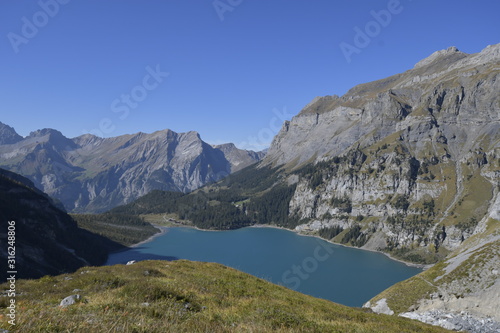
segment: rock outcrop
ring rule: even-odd
[[[7,144],[12,144],[22,140],[23,138],[19,135],[17,133],[13,128],[0,122],[0,145]]]
[[[403,259],[425,263],[442,258],[476,232],[494,203],[499,200],[500,170],[500,44],[487,47],[478,54],[466,54],[453,47],[433,54],[404,73],[354,87],[343,96],[329,96],[316,98],[289,122],[285,122],[262,163],[266,165],[281,166],[298,174],[296,191],[290,203],[290,214],[303,222],[295,229],[306,232],[336,227],[346,230],[360,229],[351,235],[351,245],[393,252]],[[341,241],[346,231],[335,239]]]
[[[391,134],[398,133],[416,148],[423,148],[427,142],[436,142],[449,145],[449,153],[457,155],[479,145],[474,139],[486,134],[493,133],[500,119],[499,109],[500,105],[498,76],[500,56],[500,44],[486,47],[481,53],[470,55],[460,52],[455,48],[436,52],[420,62],[411,70],[380,80],[356,86],[341,97],[335,95],[316,98],[289,122],[285,122],[281,130],[274,139],[265,160],[268,163],[281,164],[299,164],[341,154],[354,145],[367,146],[381,140]]]
[[[258,161],[262,154],[237,149],[234,145],[223,145],[214,147],[204,142],[196,132],[178,133],[168,130],[158,131],[151,134],[140,133],[110,138],[101,138],[88,134],[72,139],[65,138],[58,130],[44,129],[33,132],[25,138],[18,136],[13,129],[2,124],[0,139],[0,166],[29,178],[40,189],[60,201],[69,212],[100,212],[131,201],[155,189],[173,191],[189,192],[207,183],[216,181],[235,171]]]

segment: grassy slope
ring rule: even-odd
[[[398,317],[372,314],[360,309],[351,308],[308,296],[265,281],[220,264],[192,262],[183,260],[174,262],[160,261],[145,261],[127,266],[86,267],[73,274],[42,278],[38,280],[19,280],[16,287],[22,293],[17,298],[18,314],[16,327],[11,327],[6,321],[6,317],[2,315],[0,327],[17,332],[222,332],[418,332],[445,332],[446,330]],[[82,296],[82,301],[67,308],[59,308],[59,303],[64,297],[77,293]],[[2,298],[0,313],[5,313],[6,300]],[[8,289],[4,283],[1,289]]]

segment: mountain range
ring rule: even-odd
[[[490,218],[498,219],[500,206],[500,44],[487,47],[478,54],[466,54],[453,47],[434,53],[404,73],[354,87],[343,96],[328,96],[315,99],[290,121],[286,121],[274,139],[264,159],[259,163],[246,168],[217,183],[200,189],[182,197],[148,208],[151,212],[174,211],[185,204],[194,211],[180,214],[201,227],[210,227],[209,219],[231,229],[231,221],[239,226],[261,223],[281,224],[302,233],[316,233],[330,229],[339,231],[332,239],[368,249],[388,252],[402,259],[424,264],[434,263],[459,247],[464,241],[484,228]],[[123,212],[139,212],[148,200],[159,203],[152,198],[143,197],[141,204],[117,209]],[[211,211],[217,201],[220,206]],[[209,217],[203,211],[210,211]]]
[[[376,297],[365,305],[378,313],[397,314],[458,329],[463,326],[450,322],[455,318],[462,323],[472,314],[484,322],[492,318],[499,322],[500,278],[497,267],[500,255],[500,44],[489,46],[477,54],[466,54],[453,47],[434,53],[404,73],[354,87],[343,96],[328,96],[316,98],[297,115],[283,124],[262,161],[236,173],[215,184],[206,186],[182,197],[152,192],[138,201],[115,209],[122,213],[170,213],[203,228],[228,229],[256,224],[272,224],[292,229],[303,234],[318,235],[334,242],[371,250],[381,251],[403,260],[433,267],[411,279],[398,284]]]
[[[216,181],[261,159],[265,154],[239,149],[232,144],[212,146],[203,141],[197,132],[177,133],[170,130],[157,131],[151,134],[140,133],[109,138],[102,138],[88,134],[71,139],[67,138],[59,131],[52,129],[45,129],[34,131],[24,138],[17,134],[13,128],[0,122],[0,166],[29,178],[41,190],[62,203],[67,210],[73,212],[102,212],[115,206],[129,202],[155,189],[188,192],[208,183]]]
[[[317,97],[281,128],[263,159],[261,154],[238,150],[233,145],[211,146],[203,142],[195,132],[178,134],[168,130],[147,134],[141,133],[105,139],[89,135],[68,140],[58,131],[47,129],[34,132],[24,139],[7,125],[0,125],[0,165],[27,177],[71,211],[102,211],[115,207],[110,213],[142,215],[168,213],[170,217],[207,229],[231,229],[257,224],[270,224],[289,228],[303,234],[318,235],[333,242],[382,252],[409,262],[434,266],[413,278],[389,288],[365,305],[375,312],[403,315],[425,321],[438,309],[450,318],[465,310],[480,318],[492,317],[499,322],[500,278],[497,267],[500,257],[500,44],[489,46],[477,54],[466,54],[453,47],[433,53],[405,72],[354,87],[342,96]]]

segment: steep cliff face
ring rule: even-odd
[[[31,179],[37,187],[61,201],[68,210],[75,212],[100,212],[131,201],[155,189],[188,192],[210,182],[217,181],[236,169],[256,162],[261,158],[260,154],[240,150],[235,147],[231,149],[213,147],[202,141],[197,132],[178,133],[168,130],[160,131],[150,134],[140,133],[104,139],[91,135],[85,135],[72,139],[65,138],[60,132],[50,129],[44,129],[33,132],[26,138],[16,139],[0,145],[0,164],[5,168],[19,173]]]
[[[388,78],[354,87],[344,97],[330,96],[315,99],[290,121],[285,123],[273,142],[263,163],[293,169],[298,176],[290,177],[298,184],[290,204],[290,212],[305,222],[296,229],[306,232],[336,227],[342,233],[334,239],[371,249],[383,249],[411,261],[432,262],[453,250],[474,233],[480,221],[485,219],[488,211],[497,198],[500,186],[500,44],[488,47],[478,54],[469,55],[452,48],[437,52],[420,62],[411,70]]]
[[[476,332],[496,332],[500,326],[498,313],[500,277],[498,270],[500,237],[500,43],[486,48],[478,54],[465,54],[453,47],[435,53],[418,63],[412,69],[385,79],[356,86],[343,96],[328,96],[315,99],[290,121],[285,123],[273,142],[263,163],[281,167],[288,172],[288,183],[296,183],[296,190],[289,204],[290,216],[302,222],[295,230],[305,233],[317,233],[334,241],[368,249],[381,250],[402,259],[423,264],[438,262],[435,266],[413,278],[395,285],[374,298],[366,306],[378,312],[394,313],[456,330],[465,329]]]
[[[15,229],[15,254],[17,278],[37,278],[49,274],[59,274],[65,272],[71,272],[84,265],[99,265],[104,263],[110,250],[119,248],[119,245],[77,227],[76,222],[68,215],[56,207],[48,196],[35,188],[33,183],[25,178],[0,168],[0,217],[2,228],[0,232],[1,243],[6,245],[8,221],[13,221]],[[0,250],[0,257],[7,259],[7,246],[2,246]],[[2,280],[5,280],[5,269],[2,273]]]
[[[488,47],[478,54],[467,55],[454,48],[437,52],[420,62],[411,70],[380,80],[356,86],[341,97],[331,96],[316,98],[289,122],[285,122],[282,129],[274,139],[265,159],[267,163],[282,164],[298,164],[340,154],[355,145],[365,147],[381,140],[391,134],[399,133],[417,149],[426,147],[427,142],[436,142],[446,144],[450,154],[457,155],[478,145],[474,140],[495,130],[499,115],[498,77],[499,69],[500,45]]]

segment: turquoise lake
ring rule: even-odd
[[[215,262],[223,264],[312,296],[326,299],[349,306],[360,306],[368,300],[391,285],[417,274],[423,270],[389,259],[383,254],[335,245],[314,237],[301,236],[293,232],[276,228],[256,227],[246,228],[230,231],[203,231],[190,228],[177,227],[168,228],[167,232],[137,247],[111,254],[106,265],[123,264],[131,260],[162,259],[170,260],[185,259],[196,261]]]

